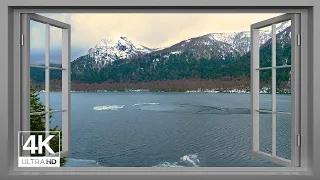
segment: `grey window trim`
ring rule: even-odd
[[[308,145],[311,141],[308,139],[312,137],[312,126],[307,121],[303,121],[302,126],[302,139],[301,143],[302,149],[301,167],[293,167],[275,168],[261,167],[257,168],[253,167],[219,167],[187,168],[109,168],[105,167],[101,168],[70,168],[66,167],[62,168],[40,168],[36,169],[30,168],[17,168],[15,160],[11,167],[11,174],[20,174],[27,171],[30,174],[52,174],[58,175],[69,174],[73,175],[77,174],[96,175],[98,171],[100,175],[106,174],[109,175],[149,175],[179,174],[192,175],[201,174],[205,173],[207,175],[250,175],[254,174],[259,175],[282,175],[286,174],[303,175],[308,175],[313,173],[312,171],[313,167],[311,161],[312,159]],[[271,9],[258,9],[248,8],[244,9],[231,9],[203,10],[203,12],[210,12],[225,13],[237,11],[239,13],[260,13],[264,12],[281,13],[301,13],[303,21],[302,36],[302,44],[307,44],[301,53],[304,58],[309,61],[308,51],[307,47],[309,27],[308,17],[309,13],[308,9],[283,9],[279,8]],[[14,9],[14,29],[20,29],[20,25],[15,22],[20,22],[20,13],[49,13],[66,12],[70,13],[91,12],[136,12],[137,10],[128,10],[110,9],[106,10],[102,9],[63,9]],[[309,97],[308,92],[312,91],[308,88],[310,82],[308,82],[308,71],[310,68],[306,62],[301,64],[302,70],[301,74],[302,84],[302,97],[301,106],[303,107],[301,113],[302,119],[308,119],[308,107],[313,106],[308,104]],[[19,63],[20,49],[14,49],[15,68],[15,87],[19,88],[13,93],[17,95],[14,102],[15,106],[20,108],[20,84],[21,80],[19,74],[21,73],[19,68],[24,65],[20,61]],[[15,114],[14,119],[14,131],[18,131],[20,124],[20,118],[19,114]],[[20,39],[15,37],[19,36],[19,31],[14,31],[14,46],[20,45]],[[139,10],[141,12],[163,12],[163,10]],[[14,152],[17,148],[17,137],[14,133]],[[180,12],[175,10],[169,10],[165,12]],[[14,112],[20,113],[20,109]],[[12,159],[17,158],[13,156]]]

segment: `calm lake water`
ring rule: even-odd
[[[118,167],[137,167],[170,166],[230,167],[239,166],[247,167],[264,166],[280,166],[251,156],[250,94],[208,93],[168,93],[136,92],[113,92],[71,93],[71,154],[68,158],[67,166],[95,166]],[[278,115],[277,122],[277,153],[280,157],[290,158],[290,115]],[[260,147],[265,152],[271,152],[271,114],[260,114]],[[277,111],[290,111],[291,95],[277,95]],[[53,109],[61,109],[61,93],[55,92],[51,94],[51,105]],[[271,109],[271,94],[261,94],[260,108]],[[57,125],[61,127],[61,113],[53,113],[52,126]],[[44,93],[40,93],[40,97],[44,99]]]

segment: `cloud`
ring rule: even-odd
[[[145,46],[153,48],[170,46],[183,40],[211,33],[249,31],[250,25],[257,22],[276,16],[281,14],[267,14],[257,13],[253,14],[221,13],[98,13],[94,14],[84,13],[63,14],[59,13],[53,13],[49,14],[40,14],[66,23],[71,24],[72,34],[71,32],[72,51],[76,48],[77,53],[72,53],[81,55],[87,52],[88,49],[98,43],[104,37],[116,36],[120,34],[127,37],[131,40]],[[31,26],[31,48],[36,49],[44,49],[44,38],[45,26],[34,22]],[[53,48],[59,48],[61,45],[61,30],[52,27],[51,32],[51,42],[50,46]]]
[[[193,13],[151,13],[147,14],[139,13],[112,13],[90,14],[81,13],[83,14],[71,14],[71,22],[73,30],[73,43],[82,44],[94,45],[103,37],[113,36],[115,34],[122,34],[125,36],[146,46],[155,48],[157,47],[168,46],[181,41],[192,37],[199,36],[210,33],[226,32],[249,31],[250,25],[259,21],[279,15],[280,14],[233,14]]]

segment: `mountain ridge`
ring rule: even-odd
[[[118,60],[123,60],[145,55],[149,53],[167,55],[174,53],[181,53],[184,51],[193,51],[194,56],[190,57],[198,59],[203,58],[226,58],[224,57],[231,54],[234,55],[238,54],[241,56],[250,50],[250,31],[240,31],[242,32],[220,33],[211,33],[200,36],[190,38],[179,42],[167,47],[157,48],[151,48],[129,40],[129,38],[122,35],[108,37],[104,37],[94,47],[90,48],[85,56],[91,57],[95,61],[91,63],[96,68],[100,70],[103,66],[109,65]],[[260,44],[263,44],[271,38],[271,29],[260,30]],[[277,27],[277,34],[291,25],[287,22],[282,22]],[[81,58],[80,56],[75,61]]]
[[[191,83],[195,84],[192,79],[201,79],[206,80],[215,79],[215,81],[208,81],[208,83],[216,83],[216,88],[225,88],[240,87],[248,90],[250,73],[250,40],[249,33],[245,31],[243,32],[229,33],[212,33],[197,37],[187,39],[168,47],[160,49],[151,49],[131,41],[127,37],[120,36],[114,40],[110,40],[106,39],[97,44],[95,49],[90,49],[87,54],[78,58],[71,63],[72,77],[73,84],[94,84],[101,83],[105,86],[123,88],[127,86],[134,87],[134,84],[143,82],[149,82],[144,86],[156,86],[167,81],[175,82],[169,86],[175,86],[181,79],[188,88],[187,83]],[[277,32],[277,48],[279,63],[285,64],[291,61],[288,52],[290,48],[290,25],[283,23],[278,26]],[[270,47],[271,49],[271,31],[263,30],[261,32],[262,36],[260,40],[261,57],[266,61],[260,64],[267,65],[271,62]],[[265,82],[269,82],[268,73],[262,76]],[[289,81],[285,72],[281,77],[285,81]],[[108,56],[104,56],[104,52],[109,52]],[[150,82],[159,82],[157,85]],[[36,78],[39,83],[40,78]],[[119,87],[114,85],[119,83]],[[79,88],[81,86],[73,86]],[[119,59],[112,59],[114,57]],[[108,57],[110,59],[105,61]],[[208,85],[201,85],[204,87]],[[212,85],[207,87],[213,87]]]

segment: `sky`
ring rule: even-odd
[[[92,47],[99,42],[102,38],[116,36],[125,36],[131,41],[135,42],[150,48],[166,47],[187,39],[211,33],[237,32],[244,31],[249,31],[251,24],[273,17],[280,15],[272,13],[265,14],[261,13],[247,14],[243,13],[239,14],[235,13],[148,13],[99,13],[95,14],[83,13],[71,14],[54,13],[50,14],[40,14],[66,23],[71,24],[71,42],[72,60],[87,53],[88,49]],[[30,30],[31,34],[31,64],[41,64],[44,58],[45,30],[45,25],[35,22],[31,22]],[[50,59],[57,63],[61,62],[61,29],[50,27]]]

